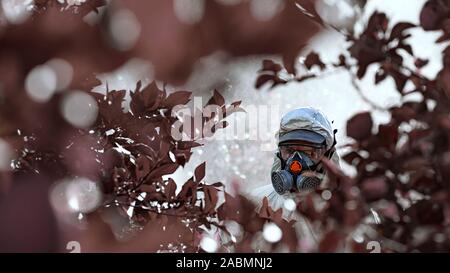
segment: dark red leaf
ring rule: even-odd
[[[315,52],[312,52],[308,54],[304,62],[304,65],[307,67],[305,68],[311,69],[313,66],[317,66],[321,69],[319,70],[324,70],[326,66],[325,65],[321,60],[319,55]]]
[[[218,190],[215,188],[211,186],[204,186],[203,188],[205,199],[204,198],[205,204],[203,210],[205,213],[210,214],[215,212],[215,207],[217,203],[218,199]]]
[[[162,102],[161,106],[165,108],[172,108],[177,105],[184,105],[189,102],[190,98],[190,97],[192,93],[188,91],[178,91],[173,93],[172,93]]]
[[[216,105],[223,106],[225,104],[225,100],[223,96],[216,90],[214,90],[213,95],[214,100],[216,104]]]
[[[353,151],[351,151],[351,152],[343,156],[342,159],[349,164],[353,166],[355,166],[359,164],[363,159],[357,152]]]
[[[388,41],[391,41],[395,39],[403,39],[403,32],[408,29],[411,28],[415,27],[417,26],[413,24],[408,22],[399,22],[393,27],[389,38]]]
[[[450,40],[450,33],[446,33],[448,32],[444,33],[436,40],[436,43],[440,43]]]
[[[384,177],[377,177],[373,178],[368,178],[363,181],[361,185],[361,190],[367,201],[373,201],[378,200],[382,198],[384,198],[388,191],[388,186],[386,181]]]
[[[378,69],[375,75],[375,84],[377,84],[384,80],[387,76],[387,75],[384,70],[383,71],[380,67],[380,69]]]
[[[141,91],[134,90],[136,91],[130,93],[131,98],[130,108],[134,115],[139,115],[143,114],[148,111],[153,111],[158,108],[165,97],[165,91],[159,89],[154,81],[148,85],[146,88]]]
[[[242,101],[236,101],[230,104],[233,106],[234,107],[239,107]]]
[[[139,155],[136,159],[136,165],[135,170],[136,174],[136,178],[139,180],[143,178],[150,173],[150,160],[144,155]]]
[[[179,166],[179,164],[173,163],[169,163],[171,164],[166,164],[159,167],[154,170],[150,173],[149,178],[160,178],[164,175],[171,174],[176,171]]]
[[[223,187],[224,186],[223,183],[219,182],[215,182],[217,183],[211,184],[211,186],[218,187]]]
[[[274,80],[276,76],[273,75],[263,74],[257,78],[255,85],[255,88],[258,89],[262,86],[268,82],[274,81],[276,80]]]
[[[377,12],[377,11],[373,13],[369,19],[367,27],[365,31],[365,33],[374,33],[378,31],[385,32],[386,32],[388,25],[388,19],[385,13]]]
[[[373,124],[372,118],[371,117],[370,112],[364,112],[355,115],[349,120],[348,120],[346,129],[347,133],[347,135],[351,137],[356,140],[361,141],[366,139],[371,136],[372,132],[371,132]]]
[[[271,215],[273,215],[274,211],[270,208],[267,197],[264,197],[263,200],[262,206],[259,211],[259,217],[266,219],[270,219]]]
[[[416,58],[415,63],[414,61],[414,65],[418,68],[421,68],[428,64],[429,62],[429,60],[427,59]]]
[[[404,43],[400,44],[396,47],[402,49],[409,53],[412,57],[414,55],[413,52],[413,50],[411,46],[407,44],[402,44]]]
[[[177,148],[183,150],[190,149],[204,145],[194,141],[179,141],[178,144]]]
[[[203,163],[196,167],[195,171],[194,172],[194,180],[195,182],[199,182],[204,178],[205,174],[205,170],[206,162],[203,162]]]
[[[277,72],[281,71],[283,68],[283,66],[279,64],[274,62],[271,60],[265,59],[264,61],[263,59],[263,64],[262,71],[271,71],[276,73]]]
[[[121,119],[124,115],[122,105],[124,98],[126,93],[124,89],[119,91],[108,91],[106,95],[102,95],[97,93],[90,93],[97,99],[99,106],[99,111],[102,118],[108,122],[112,122]]]
[[[445,1],[435,0],[431,0],[426,2],[420,13],[420,23],[423,29],[428,31],[431,30],[436,30],[440,28],[441,21],[445,18],[448,18],[448,6]]]
[[[171,178],[169,178],[169,179],[166,186],[165,184],[164,190],[164,194],[167,198],[172,199],[175,197],[177,186],[173,179]]]
[[[188,201],[192,203],[193,205],[197,199],[197,191],[198,183],[196,183],[191,179],[190,179],[185,183],[184,183],[181,190],[177,196],[177,199],[181,201]]]
[[[347,67],[346,58],[343,54],[340,54],[339,57],[339,62],[337,64],[333,64],[333,66],[338,67]]]
[[[397,89],[398,90],[402,93],[405,86],[407,81],[408,81],[408,77],[402,73],[398,71],[391,71],[391,75],[394,79]]]
[[[319,244],[319,252],[323,253],[327,253],[334,252],[338,251],[338,247],[343,243],[342,241],[343,237],[341,234],[336,231],[332,230],[332,231],[327,232],[322,239]]]
[[[168,158],[169,158],[169,152],[171,145],[172,144],[168,142],[163,140],[160,144],[160,148],[158,152],[158,158],[161,160]]]
[[[425,225],[437,225],[442,224],[445,219],[444,212],[442,205],[438,203],[427,200],[422,200],[412,205],[406,212],[415,222],[416,220],[418,224]]]
[[[404,106],[400,106],[402,107],[393,107],[391,110],[393,120],[394,119],[399,122],[404,121],[410,120],[410,119],[414,118],[415,114],[416,114],[414,110],[410,107]]]
[[[390,147],[393,148],[396,146],[399,135],[398,131],[398,127],[397,123],[393,122],[392,122],[388,124],[383,124],[379,126],[378,134],[377,134],[380,144],[386,147]]]

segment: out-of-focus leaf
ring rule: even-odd
[[[152,173],[149,174],[149,178],[159,178],[163,176],[164,175],[171,174],[176,171],[176,170],[179,166],[179,165],[174,163],[170,163],[161,166],[150,172]]]
[[[327,253],[331,252],[335,252],[338,251],[338,248],[341,244],[342,235],[339,232],[335,231],[328,231],[330,232],[326,233],[320,242],[319,247],[319,252]]]
[[[317,53],[313,51],[314,52],[309,53],[306,57],[304,64],[308,69],[310,69],[314,66],[317,66],[321,69],[319,70],[324,70],[326,66],[325,65],[321,60],[320,57]]]
[[[361,141],[366,139],[371,136],[373,123],[371,116],[369,112],[362,112],[364,113],[359,113],[354,116],[350,119],[348,120],[346,129],[347,133],[347,135],[358,141]]]
[[[391,41],[395,39],[403,39],[403,32],[408,29],[415,27],[416,25],[413,24],[408,22],[399,22],[393,27],[389,38],[388,41]]]

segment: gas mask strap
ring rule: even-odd
[[[281,156],[279,149],[277,153],[276,154],[276,155],[280,161],[281,163],[281,169],[284,169],[285,167],[286,162],[285,162]]]
[[[336,138],[336,134],[338,130],[336,129],[334,129],[333,132],[333,142],[330,148],[324,154],[325,157],[329,159],[331,159],[335,151],[335,149],[334,149],[337,143]],[[316,163],[314,167],[316,168],[318,172],[323,173],[325,173],[323,166],[319,166],[321,167],[318,169],[317,168],[320,163],[321,165],[321,161],[320,161]]]
[[[332,145],[324,154],[328,159],[332,159],[331,158],[333,155],[335,151],[334,148],[337,143],[336,138],[336,134],[338,130],[336,129],[334,129],[333,132],[333,141]]]

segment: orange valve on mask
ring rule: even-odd
[[[290,165],[290,171],[294,174],[299,174],[301,172],[302,168],[302,166],[300,162],[296,160],[294,160]]]

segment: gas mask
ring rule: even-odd
[[[273,186],[276,192],[281,195],[292,190],[300,191],[317,188],[320,184],[323,178],[323,173],[317,173],[316,171],[318,164],[313,161],[306,153],[300,151],[296,151],[285,161],[279,156],[282,163],[281,169],[272,173],[271,178]]]

